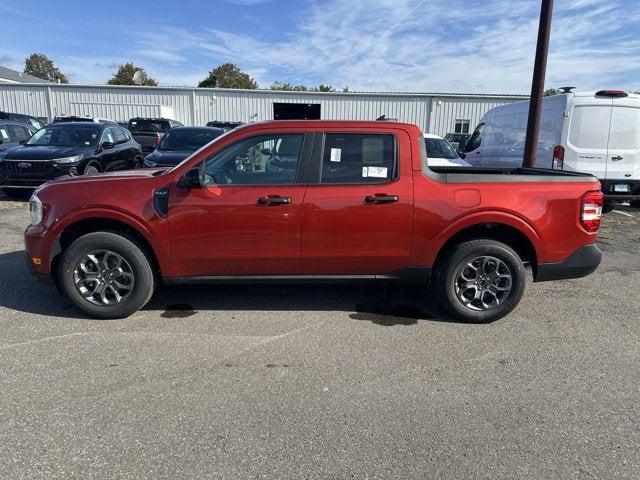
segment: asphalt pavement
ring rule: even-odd
[[[596,273],[583,279],[529,285],[522,303],[510,316],[486,326],[453,322],[419,288],[332,286],[202,286],[161,288],[144,310],[126,320],[102,321],[87,319],[53,288],[38,284],[24,269],[22,231],[29,219],[26,203],[0,201],[0,479],[211,478],[440,478],[640,478],[640,210],[625,208],[607,215],[602,235],[603,263]]]

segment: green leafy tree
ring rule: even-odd
[[[158,84],[156,80],[150,77],[146,77],[143,82],[139,84],[135,82],[133,78],[136,71],[140,70],[144,72],[142,68],[137,66],[131,62],[126,63],[121,65],[111,79],[106,83],[110,85],[128,85],[157,86]]]
[[[334,92],[335,90],[332,86],[328,85],[321,84],[314,88],[314,91],[323,92]]]
[[[68,84],[68,79],[53,63],[46,55],[39,53],[34,53],[25,59],[25,64],[24,73],[52,82]]]
[[[289,91],[307,91],[310,89],[304,85],[293,85],[292,83],[276,81],[271,84],[269,88],[270,90]]]
[[[258,85],[256,81],[246,73],[241,70],[237,65],[227,62],[210,71],[207,77],[198,84],[198,87],[206,88],[207,87],[213,87],[237,89],[257,89]]]
[[[553,88],[549,88],[544,91],[543,94],[544,97],[557,95],[561,93],[559,89]]]

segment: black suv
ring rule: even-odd
[[[73,123],[64,123],[50,124],[39,130],[22,145],[10,149],[0,156],[0,186],[9,197],[17,198],[22,197],[30,190],[49,180],[65,175],[94,175],[101,172],[128,169],[141,166],[143,158],[140,145],[133,140],[129,132],[122,127],[89,122]]]
[[[0,122],[5,122],[3,121],[25,124],[35,128],[36,130],[44,127],[44,124],[38,119],[32,116],[22,114],[0,111]]]
[[[16,122],[0,120],[0,155],[11,147],[17,146],[29,139],[36,131],[37,129],[29,124],[25,124]]]
[[[128,129],[131,133],[136,141],[141,145],[144,153],[149,153],[155,149],[160,143],[164,134],[172,128],[184,126],[183,124],[174,120],[163,118],[144,118],[136,117],[129,120],[128,125]]]

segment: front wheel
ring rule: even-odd
[[[132,314],[144,306],[150,299],[154,290],[154,276],[149,259],[139,245],[130,239],[112,232],[95,232],[83,236],[73,242],[63,255],[59,271],[59,284],[64,292],[76,306],[93,317],[105,319],[123,318]]]
[[[438,298],[443,307],[455,317],[465,321],[482,323],[489,322],[504,317],[516,307],[524,292],[526,282],[524,265],[517,253],[507,245],[497,241],[488,239],[479,239],[460,243],[449,250],[436,273],[436,286]]]

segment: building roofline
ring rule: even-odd
[[[42,88],[50,87],[55,88],[79,88],[83,89],[98,88],[104,88],[116,90],[134,89],[149,90],[200,91],[213,93],[222,92],[265,94],[299,95],[334,96],[368,96],[421,97],[445,97],[502,98],[525,99],[529,98],[529,95],[519,94],[507,94],[491,93],[487,94],[469,93],[435,92],[338,92],[298,91],[271,90],[269,89],[239,89],[217,88],[207,88],[180,86],[143,86],[121,85],[69,84],[47,83],[7,83],[0,86],[19,87],[31,86]]]

